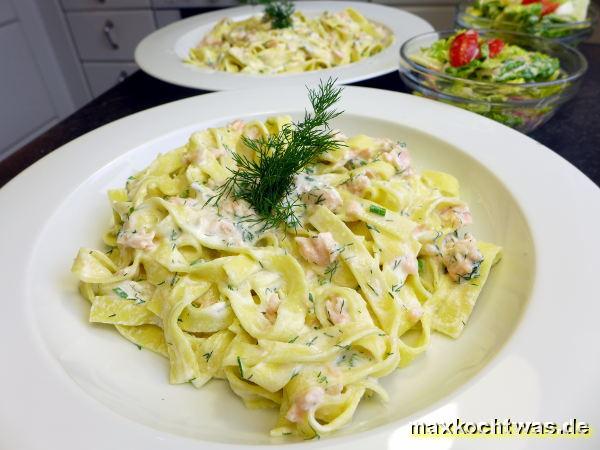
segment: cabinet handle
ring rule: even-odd
[[[115,50],[119,49],[119,44],[116,42],[114,34],[114,24],[111,20],[107,20],[104,25],[103,30],[103,32],[110,46]]]
[[[117,83],[121,83],[122,82],[127,78],[128,74],[125,70],[121,70],[119,74],[117,79]]]

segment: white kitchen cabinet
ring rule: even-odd
[[[148,8],[151,6],[150,0],[61,0],[63,8],[68,11],[81,10],[86,10],[105,9],[110,10],[125,9]]]
[[[68,12],[67,17],[79,55],[83,61],[132,61],[136,45],[146,36],[155,30],[154,16],[151,11],[117,11],[103,12],[95,11],[93,12]]]
[[[16,19],[16,15],[11,5],[8,1],[4,0],[0,0],[0,25]]]
[[[0,156],[11,147],[53,120],[57,115],[40,71],[28,46],[26,38],[19,22],[15,21],[0,28],[0,59],[2,66],[0,73]]]
[[[97,96],[119,83],[137,70],[137,66],[133,63],[122,63],[90,62],[83,64],[84,68],[90,87],[92,91],[92,95]]]

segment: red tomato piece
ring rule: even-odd
[[[480,56],[480,50],[478,40],[479,36],[477,32],[473,30],[468,30],[468,31],[458,34],[451,44],[449,51],[449,59],[451,66],[456,67],[464,66]]]
[[[489,53],[489,57],[493,58],[499,54],[502,50],[504,48],[505,42],[500,39],[491,39],[488,43]]]
[[[521,4],[526,5],[532,4],[535,3],[542,3],[542,10],[541,15],[544,16],[553,13],[560,5],[560,3],[551,1],[552,0],[522,0]]]
[[[553,13],[560,5],[559,3],[546,0],[542,0],[542,16]]]

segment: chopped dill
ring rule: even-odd
[[[335,274],[337,271],[339,267],[339,262],[336,258],[331,264],[327,266],[324,272],[324,275],[326,279],[328,276],[328,280],[331,284],[332,278]]]
[[[328,378],[326,375],[322,374],[322,372],[319,372],[317,375],[317,380],[319,383],[323,383],[327,384],[329,383]]]
[[[307,341],[305,345],[309,346],[309,347],[313,345],[314,343],[318,338],[318,336],[315,336],[314,338],[309,341]]]
[[[367,223],[366,225],[367,229],[371,230],[372,231],[376,231],[374,232],[380,233],[379,229],[375,226],[371,225]]]
[[[240,356],[237,356],[237,361],[240,373],[241,378],[244,379],[244,372],[242,362]]]
[[[118,287],[117,287],[113,289],[113,292],[118,296],[123,299],[128,299],[128,295],[122,288]]]

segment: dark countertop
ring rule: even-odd
[[[165,103],[207,92],[167,84],[138,71],[121,83],[86,105],[31,142],[0,161],[0,187],[37,160],[68,142],[100,126],[136,112]],[[531,134],[533,138],[550,148],[573,164],[600,186],[600,45],[584,44],[579,47],[588,59],[589,68],[579,93],[572,101],[561,108],[550,121]],[[406,92],[407,90],[400,80],[398,73],[394,73],[353,84],[357,85]]]

